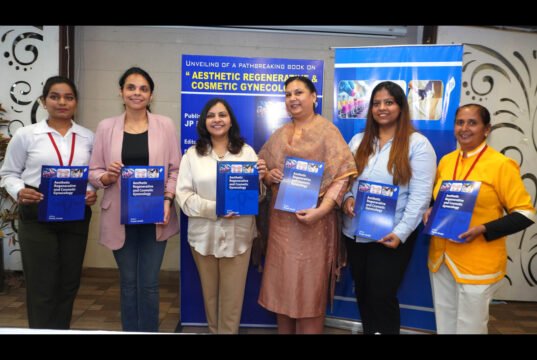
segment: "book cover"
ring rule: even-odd
[[[38,204],[38,221],[50,222],[73,221],[84,219],[85,211],[85,201],[88,179],[88,166],[53,166],[43,165],[41,171],[41,182],[38,190],[44,195],[44,199]]]
[[[355,201],[355,215],[354,219],[356,226],[355,235],[365,239],[369,239],[372,241],[377,241],[393,231],[395,214],[399,190],[398,186],[368,181],[360,180],[358,184],[358,189]]]
[[[443,181],[440,188],[428,221],[423,232],[427,234],[446,238],[456,242],[464,242],[464,240],[457,237],[462,233],[468,230],[472,216],[476,200],[481,186],[481,182],[467,181],[453,181]]]
[[[283,179],[280,185],[275,205],[275,209],[290,212],[294,212],[305,209],[316,208],[318,200],[321,182],[324,169],[324,163],[293,157],[286,157],[284,164]]]
[[[217,183],[216,206],[216,215],[223,216],[232,213],[239,215],[258,215],[259,178],[258,171],[256,162],[217,161]]]
[[[158,223],[164,220],[164,166],[126,166],[121,169],[121,224],[143,224]]]

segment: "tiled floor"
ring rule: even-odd
[[[113,269],[102,269],[88,268],[84,270],[80,289],[75,303],[72,321],[72,329],[85,330],[105,330],[120,331],[121,327],[119,307],[119,280],[117,270]],[[489,324],[489,333],[494,334],[537,334],[537,302],[513,302],[505,303],[501,302],[491,305],[491,318]],[[28,328],[25,303],[25,289],[21,274],[7,272],[5,291],[0,294],[0,327]],[[160,332],[174,332],[179,320],[179,296],[178,292],[179,276],[178,272],[163,271],[161,275],[160,301]],[[258,329],[250,328],[241,328],[241,333],[254,334],[274,334],[277,330],[269,328]],[[183,327],[181,332],[194,333],[207,333],[207,327]],[[350,334],[350,331],[327,327],[324,333],[337,334]]]

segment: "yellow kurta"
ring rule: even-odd
[[[481,184],[469,228],[501,218],[504,214],[504,209],[509,213],[522,210],[535,212],[531,202],[531,198],[524,186],[517,163],[489,146],[483,154],[466,180],[471,181],[480,181]],[[429,252],[428,266],[431,272],[436,272],[444,261],[458,283],[475,284],[489,284],[499,281],[505,276],[507,262],[506,237],[488,242],[482,234],[469,243],[458,243],[434,236],[432,237]],[[443,180],[452,180],[459,149],[444,156],[438,165],[434,193],[435,199]],[[457,171],[456,180],[462,180],[474,162],[484,143],[466,159],[461,157]]]

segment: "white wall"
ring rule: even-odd
[[[0,102],[7,113],[1,117],[11,121],[11,134],[15,133],[18,127],[32,124],[32,117],[38,121],[46,117],[46,111],[41,108],[37,102],[37,98],[41,95],[44,82],[48,77],[59,74],[59,26],[0,26]],[[5,270],[22,270],[22,266],[18,242],[10,227],[2,229],[5,234],[12,234],[3,238],[4,266]],[[1,134],[8,135],[8,126],[0,126]],[[1,208],[10,207],[10,204],[3,202]]]
[[[524,181],[535,205],[537,186],[537,83],[537,34],[475,27],[441,26],[438,32],[437,43],[464,43],[463,87],[461,97],[461,104],[473,102],[482,104],[488,108],[492,116],[492,124],[494,128],[489,139],[489,144],[500,151],[510,147],[504,154],[514,159],[521,165],[521,175],[528,177]],[[507,271],[508,275],[504,285],[498,293],[497,298],[508,300],[537,301],[537,225],[535,224],[525,231],[510,236],[507,242],[509,259]]]
[[[101,119],[123,112],[119,91],[118,80],[123,71],[132,65],[140,66],[150,73],[156,85],[152,110],[175,119],[178,136],[180,131],[180,122],[181,54],[213,55],[247,57],[274,57],[325,60],[325,88],[324,115],[330,119],[333,100],[331,95],[333,79],[333,52],[329,47],[338,46],[364,46],[406,44],[415,44],[418,34],[417,27],[410,27],[406,37],[390,39],[384,38],[291,34],[258,32],[155,27],[120,27],[75,27],[75,77],[80,93],[78,119],[82,125],[94,130]],[[88,267],[115,267],[112,252],[97,244],[98,234],[99,206],[94,206],[87,252],[84,265]],[[162,269],[178,270],[179,265],[179,242],[178,236],[169,240]]]

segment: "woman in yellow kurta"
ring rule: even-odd
[[[535,217],[535,210],[532,205],[531,198],[523,185],[518,164],[486,144],[486,138],[491,129],[489,111],[483,106],[476,104],[466,104],[457,109],[455,123],[455,135],[461,148],[444,156],[438,166],[434,194],[435,198],[443,180],[456,180],[479,181],[481,184],[468,230],[460,235],[461,243],[434,236],[431,239],[428,264],[430,270],[436,321],[438,333],[488,333],[489,304],[506,272],[507,253],[506,248],[506,236],[520,231],[533,224]],[[426,223],[431,209],[423,216]]]

